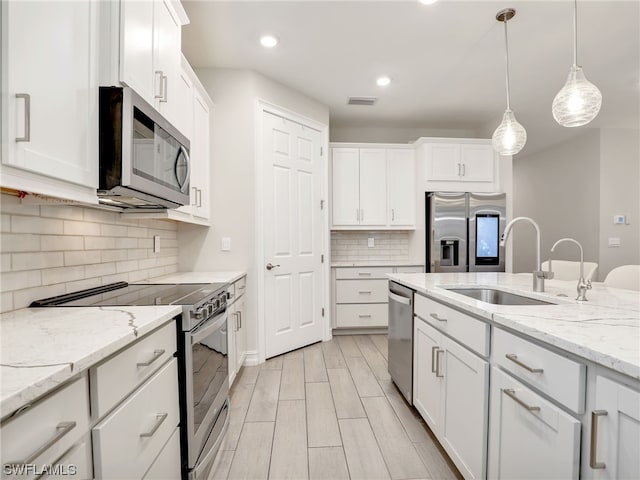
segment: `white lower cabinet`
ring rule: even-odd
[[[40,479],[54,480],[77,479],[81,479],[86,480],[93,479],[93,470],[91,441],[88,434],[85,439],[70,449],[61,457],[53,462],[54,466],[57,466],[58,470],[52,470],[50,474],[45,473]]]
[[[468,479],[485,479],[486,471],[487,400],[489,373],[489,363],[429,325],[417,316],[414,321],[414,404],[464,477]]]
[[[588,456],[589,466],[594,479],[623,479],[628,480],[640,478],[640,393],[612,380],[602,376],[597,376],[595,390],[595,408],[590,412],[591,440],[588,453],[584,448],[584,454]]]
[[[227,334],[228,347],[229,379],[230,387],[233,383],[236,376],[243,364],[246,356],[246,337],[245,320],[246,320],[245,311],[246,275],[231,284],[229,288],[230,302],[228,306]]]
[[[176,428],[171,436],[169,440],[160,453],[149,470],[142,479],[144,480],[176,480],[181,478],[180,437],[179,428]]]
[[[491,399],[489,449],[489,479],[577,479],[579,474],[580,440],[580,422],[524,385],[494,366],[491,372]]]

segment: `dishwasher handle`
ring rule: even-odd
[[[398,295],[389,291],[388,293],[389,299],[409,306],[412,304],[412,299],[410,298]]]

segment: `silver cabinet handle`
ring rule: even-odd
[[[242,327],[242,312],[237,312],[238,314],[238,316],[240,323],[239,329],[243,328]]]
[[[191,206],[197,206],[197,199],[198,189],[194,186],[191,187],[191,188],[193,191],[194,203],[191,204]]]
[[[145,362],[139,362],[135,365],[138,367],[146,367],[150,365],[158,359],[165,353],[165,349],[158,349],[153,351],[153,355],[149,361]]]
[[[30,95],[25,93],[18,93],[15,95],[17,99],[21,98],[24,99],[25,104],[24,123],[24,133],[23,137],[16,137],[15,142],[30,142]]]
[[[439,354],[444,353],[444,349],[437,349],[435,355],[436,361],[436,365],[435,370],[436,377],[445,377],[443,376],[445,375],[440,372],[441,363],[440,358],[441,358]]]
[[[432,346],[431,365],[431,369],[432,373],[436,373],[436,364],[434,359],[437,351],[439,347],[438,346],[434,346],[433,348]]]
[[[359,314],[358,317],[361,318],[371,318],[372,315],[370,314]]]
[[[373,292],[371,291],[358,291],[359,294],[370,294]]]
[[[162,74],[162,80],[163,90],[162,97],[159,102],[166,103],[168,100],[168,79],[167,75]]]
[[[608,412],[605,410],[595,410],[591,412],[591,425],[590,448],[590,459],[589,464],[592,469],[605,469],[607,465],[603,462],[597,462],[597,434],[598,416],[607,416]]]
[[[458,176],[461,176],[461,164],[459,163],[457,164],[458,170]]]
[[[233,314],[235,319],[235,326],[234,331],[238,331],[240,327],[239,326],[239,316],[238,312],[234,312]]]
[[[140,438],[147,438],[153,436],[155,433],[166,419],[168,417],[168,413],[164,413],[160,414],[156,414],[156,422],[150,431],[139,434]]]
[[[202,190],[198,188],[197,191],[197,195],[196,195],[198,200],[197,203],[197,207],[202,207]]]
[[[8,462],[9,465],[20,465],[33,464],[35,460],[43,454],[43,453],[76,427],[76,421],[65,421],[59,423],[56,426],[56,433],[42,445],[34,451],[23,460],[14,462]]]
[[[466,176],[466,164],[462,164],[462,176]]]
[[[392,221],[396,220],[395,219],[395,211],[396,210],[392,209]]]
[[[280,266],[280,264],[272,265],[274,264],[269,263],[266,265],[266,269],[270,271],[271,270],[275,268],[281,267]]]
[[[361,276],[371,276],[371,273],[369,272],[359,272],[358,275]]]
[[[411,305],[413,299],[395,294],[390,291],[389,290],[388,295],[389,299],[393,300],[393,301],[407,305]]]
[[[244,290],[246,287],[246,285],[242,285],[238,287],[240,290]]]
[[[503,392],[517,403],[523,407],[530,412],[538,412],[540,411],[540,407],[536,406],[531,406],[526,403],[517,397],[514,389],[502,389]]]
[[[155,74],[159,79],[158,92],[154,94],[154,98],[158,99],[162,99],[163,95],[163,81],[164,75],[163,71],[159,70],[158,70],[154,72],[156,73]]]
[[[436,320],[440,322],[447,322],[447,319],[439,316],[437,313],[431,313],[430,316]]]
[[[525,364],[519,360],[516,354],[506,354],[505,357],[514,363],[528,371],[532,373],[543,373],[544,370],[541,368],[534,368],[529,366]]]

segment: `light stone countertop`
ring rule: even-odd
[[[81,307],[27,308],[0,315],[0,419],[41,396],[156,328],[166,323],[183,311],[181,306],[131,306],[127,307]]]
[[[246,272],[240,271],[221,271],[217,272],[178,272],[162,276],[147,279],[137,283],[152,283],[169,284],[174,283],[178,284],[191,283],[232,283],[246,275]]]
[[[640,292],[609,288],[602,284],[594,283],[593,289],[587,292],[588,302],[578,302],[574,300],[577,294],[575,281],[546,280],[544,293],[533,293],[531,275],[500,273],[440,273],[436,274],[388,274],[389,278],[427,296],[490,321],[497,326],[503,326],[634,378],[640,380]],[[556,303],[555,305],[531,306],[510,306],[489,304],[447,290],[446,287],[478,287],[494,287],[508,292]]]
[[[340,262],[332,262],[331,265],[332,268],[346,267],[369,267],[392,266],[397,266],[401,267],[410,266],[418,266],[423,268],[424,264],[419,262],[403,261],[342,261]]]

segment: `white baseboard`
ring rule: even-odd
[[[259,364],[260,362],[259,361],[258,352],[254,350],[255,351],[247,351],[246,354],[243,364],[243,366],[254,366]]]

